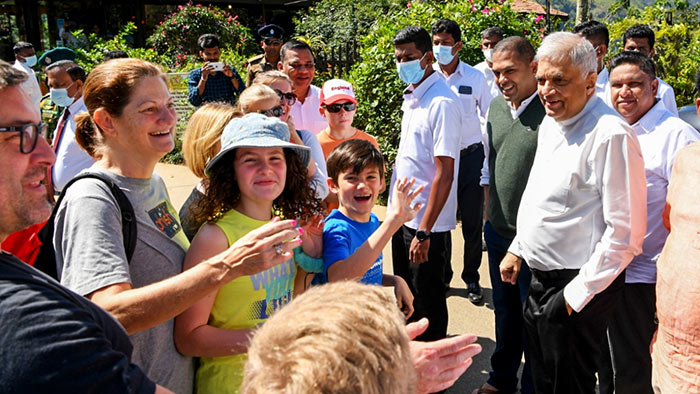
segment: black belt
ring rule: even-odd
[[[532,274],[539,279],[544,280],[550,280],[565,279],[570,280],[577,276],[579,272],[579,269],[564,269],[545,271],[540,270],[531,268]]]
[[[472,144],[465,148],[461,150],[460,154],[469,154],[473,152],[482,147],[482,143],[480,142],[478,143],[476,143]]]

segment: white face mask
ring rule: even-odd
[[[50,88],[50,99],[57,105],[61,107],[66,107],[70,106],[73,102],[73,98],[68,95],[68,89],[76,82],[72,82],[68,87],[64,88]]]
[[[433,51],[434,55],[438,63],[442,65],[446,65],[451,63],[455,56],[452,52],[453,47],[451,46],[437,45],[433,45]]]
[[[493,50],[494,49],[485,49],[483,50],[482,51],[484,56],[487,62],[492,62]]]
[[[36,55],[33,55],[25,58],[25,62],[28,67],[32,67],[36,65],[37,63],[37,59]]]

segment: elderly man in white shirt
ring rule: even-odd
[[[297,40],[290,40],[285,43],[280,50],[280,61],[277,67],[291,78],[293,85],[293,91],[298,98],[291,108],[290,114],[295,127],[300,130],[307,130],[316,135],[328,126],[327,120],[319,113],[321,89],[311,84],[315,74],[315,64],[312,50],[305,42]]]
[[[34,71],[31,67],[37,64],[37,59],[33,45],[31,43],[20,41],[15,44],[13,48],[16,60],[13,67],[27,74],[28,78],[21,84],[21,88],[27,93],[33,105],[38,109],[42,97],[41,90]]]
[[[403,115],[401,125],[401,137],[395,162],[391,185],[392,192],[398,179],[415,178],[415,187],[424,186],[423,190],[413,201],[423,206],[414,219],[405,223],[392,237],[392,251],[394,274],[401,276],[408,284],[414,296],[414,313],[410,320],[418,320],[426,316],[431,324],[418,340],[434,340],[446,337],[448,318],[444,280],[445,267],[451,261],[451,244],[450,231],[456,227],[457,187],[457,172],[459,163],[461,119],[461,112],[457,104],[459,100],[432,66],[433,58],[431,37],[426,30],[416,26],[410,26],[399,31],[394,38],[394,53],[400,79],[409,85],[404,92]],[[389,210],[393,202],[390,194]]]
[[[595,95],[596,69],[595,50],[589,41],[573,33],[553,33],[544,39],[536,55],[538,92],[547,113],[540,127],[536,154],[518,212],[516,235],[500,267],[502,281],[514,283],[524,260],[532,271],[530,291],[525,302],[524,315],[531,361],[530,365],[536,391],[543,393],[591,393],[595,391],[597,366],[606,326],[624,284],[623,272],[634,256],[641,253],[646,226],[646,183],[641,148],[634,132],[614,111]]]
[[[625,51],[612,58],[610,66],[610,79],[612,105],[632,128],[638,137],[644,159],[647,187],[647,228],[642,253],[634,258],[626,270],[626,282],[618,303],[609,323],[608,334],[613,371],[608,371],[608,376],[614,376],[613,382],[605,384],[607,393],[628,394],[652,394],[651,371],[652,363],[649,351],[649,344],[656,329],[655,317],[656,305],[655,285],[656,281],[656,263],[664,246],[668,233],[661,220],[675,156],[682,148],[698,140],[698,135],[692,127],[668,111],[662,102],[656,98],[658,86],[653,62],[645,54]]]
[[[462,115],[460,157],[457,198],[464,242],[463,272],[461,276],[467,287],[468,299],[476,305],[482,301],[482,290],[479,283],[480,276],[478,271],[481,264],[482,254],[482,232],[484,195],[480,182],[480,173],[484,158],[484,148],[482,142],[482,119],[485,119],[492,97],[485,79],[479,71],[461,61],[458,55],[463,45],[459,24],[448,19],[440,19],[432,27],[433,52],[436,62],[432,65],[436,73],[442,77],[458,98]],[[449,264],[446,268],[445,284],[449,285],[453,273]]]
[[[51,170],[51,185],[55,193],[60,192],[69,181],[82,170],[89,167],[94,163],[94,159],[78,145],[75,136],[76,121],[75,116],[87,110],[82,97],[82,90],[86,75],[83,69],[74,62],[67,60],[61,60],[50,65],[46,70],[51,99],[58,106],[64,108],[54,133],[53,148],[56,155],[56,161]]]

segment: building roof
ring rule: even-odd
[[[540,15],[545,15],[546,11],[544,7],[540,4],[534,1],[526,0],[511,0],[510,5],[512,10],[522,13],[532,13]],[[560,17],[568,17],[568,14],[562,11],[560,11],[550,6],[550,15]]]

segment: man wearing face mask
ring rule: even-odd
[[[467,286],[468,298],[475,305],[482,301],[482,291],[480,286],[478,269],[481,263],[482,253],[481,231],[482,227],[484,194],[480,182],[480,173],[484,158],[484,151],[482,141],[481,125],[492,99],[488,85],[482,73],[461,61],[458,55],[462,47],[461,32],[458,23],[448,19],[440,19],[432,27],[433,52],[436,62],[432,68],[442,77],[453,92],[458,96],[462,117],[460,157],[459,163],[457,199],[464,241],[464,264],[462,278]],[[447,265],[445,283],[449,284],[452,275],[451,266]]]
[[[37,59],[33,45],[29,42],[19,41],[14,45],[13,49],[16,59],[13,67],[27,74],[28,78],[21,84],[21,88],[26,92],[37,110],[42,96],[40,87],[34,71],[31,67],[34,67],[37,63]]]
[[[493,26],[484,30],[481,34],[482,38],[480,46],[485,59],[483,62],[474,65],[474,67],[484,75],[491,91],[491,95],[495,97],[501,94],[501,93],[495,80],[494,74],[491,68],[492,66],[492,58],[493,50],[496,44],[503,39],[504,35],[502,30],[499,27]]]
[[[77,64],[68,60],[62,60],[49,65],[46,70],[51,100],[62,109],[62,113],[58,121],[58,125],[53,135],[53,149],[56,154],[56,162],[51,169],[49,192],[59,193],[66,183],[82,170],[92,165],[94,161],[90,155],[79,147],[76,141],[74,132],[75,128],[74,116],[87,110],[82,97],[82,89],[86,76],[85,71]]]
[[[417,339],[423,341],[440,339],[446,336],[448,317],[444,281],[445,266],[451,262],[451,244],[450,231],[456,227],[457,186],[457,174],[461,133],[461,112],[458,105],[459,100],[432,66],[433,61],[432,42],[429,34],[426,30],[416,26],[411,26],[398,31],[393,40],[395,58],[400,79],[408,85],[404,91],[403,116],[401,126],[401,135],[391,183],[392,192],[397,179],[414,178],[416,187],[424,186],[423,191],[415,198],[414,203],[422,203],[423,207],[412,221],[407,222],[392,236],[393,272],[402,277],[408,284],[415,297],[412,321],[427,317],[430,322],[428,329]],[[393,202],[390,195],[388,210]]]
[[[591,20],[579,24],[573,27],[573,32],[588,40],[594,47],[596,51],[596,55],[598,64],[597,69],[596,95],[605,101],[610,102],[609,97],[606,101],[606,94],[610,96],[609,79],[609,73],[607,68],[605,67],[604,58],[607,54],[609,42],[609,33],[607,27],[601,22]]]

